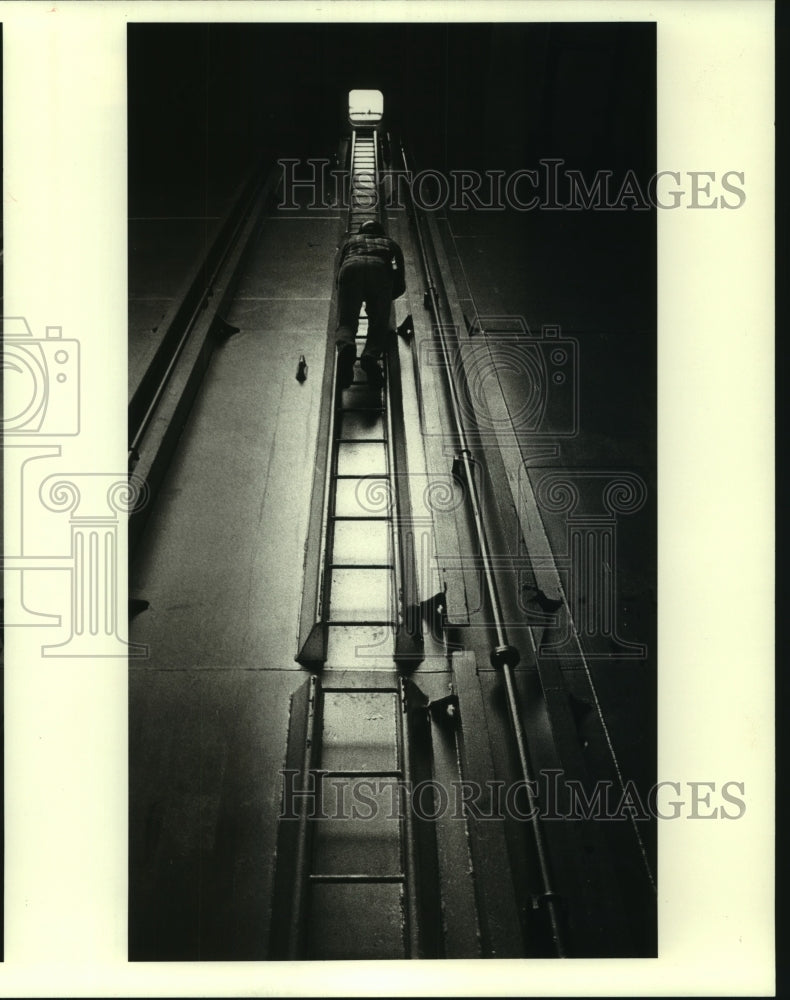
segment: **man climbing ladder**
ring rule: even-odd
[[[395,241],[386,236],[383,226],[375,220],[368,220],[361,225],[358,233],[348,237],[342,247],[337,276],[338,300],[336,337],[339,354],[338,369],[340,388],[345,389],[351,385],[356,357],[355,339],[363,300],[368,321],[368,331],[360,362],[372,388],[380,388],[382,384],[382,371],[378,364],[389,328],[391,302],[405,291],[404,261],[401,249]]]

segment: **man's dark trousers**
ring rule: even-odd
[[[385,345],[388,332],[392,298],[392,267],[380,260],[369,256],[369,258],[353,258],[341,267],[338,282],[338,323],[336,332],[338,347],[342,349],[345,343],[354,345],[363,300],[368,321],[368,330],[362,356],[380,357]]]

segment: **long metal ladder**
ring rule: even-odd
[[[396,526],[397,506],[390,383],[387,361],[384,357],[384,388],[377,392],[356,376],[351,388],[341,393],[334,381],[332,444],[326,504],[326,557],[324,589],[325,612],[331,631],[363,624],[367,629],[387,629],[394,635],[398,626],[396,603],[401,592],[399,576],[399,540]],[[354,130],[352,135],[350,201],[346,234],[355,233],[364,221],[381,218],[377,197],[378,167],[378,138],[375,130]],[[356,341],[358,358],[367,336],[367,316],[360,315]]]
[[[293,697],[274,895],[275,905],[270,944],[273,958],[403,958],[436,955],[440,938],[439,888],[435,885],[435,834],[430,824],[416,819],[407,798],[431,753],[415,764],[411,750],[424,736],[424,700],[418,689],[400,676],[396,659],[419,656],[420,643],[416,609],[408,604],[413,588],[401,527],[408,517],[397,344],[392,342],[383,360],[383,388],[374,389],[356,367],[353,385],[341,392],[335,367],[331,382],[316,593],[305,602],[312,626],[302,646],[301,662],[320,669]],[[377,134],[355,132],[352,140],[350,201],[347,232],[356,232],[365,219],[381,217],[375,199],[377,172]],[[367,318],[362,315],[356,339],[358,356],[367,334]]]

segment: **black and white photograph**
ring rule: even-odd
[[[685,179],[656,178],[655,24],[130,24],[128,37],[129,165],[129,459],[140,500],[130,522],[130,958],[134,960],[650,957],[656,956],[656,812],[696,806],[656,788],[656,201],[699,197]],[[740,198],[737,178],[723,178],[721,197]]]
[[[78,3],[0,3],[3,108],[4,630],[4,910],[2,995],[294,995],[763,993],[773,977],[772,664],[765,593],[770,589],[770,474],[771,406],[773,147],[771,3],[734,4],[420,3]]]

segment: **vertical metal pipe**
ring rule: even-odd
[[[518,753],[520,766],[530,807],[530,821],[534,839],[543,897],[547,908],[555,951],[558,957],[566,957],[557,898],[552,883],[548,854],[537,810],[526,740],[521,718],[512,672],[519,661],[518,650],[509,645],[494,577],[490,550],[481,514],[476,485],[473,478],[469,450],[456,387],[452,376],[442,307],[434,280],[429,252],[416,206],[410,197],[411,211],[428,289],[427,293],[439,338],[446,370],[454,423],[461,447],[461,454],[484,572],[487,592],[497,639],[497,646],[491,653],[491,663],[502,670],[506,685],[508,709]],[[405,151],[401,145],[401,152],[404,169],[409,172]]]
[[[564,945],[557,897],[553,888],[549,862],[542,830],[537,815],[537,798],[533,788],[531,773],[526,747],[526,741],[519,710],[511,666],[505,662],[502,667],[511,719],[514,728],[522,773],[524,777],[525,787],[533,829],[535,844],[543,891],[543,896],[547,909],[556,953],[558,957],[567,957]]]

